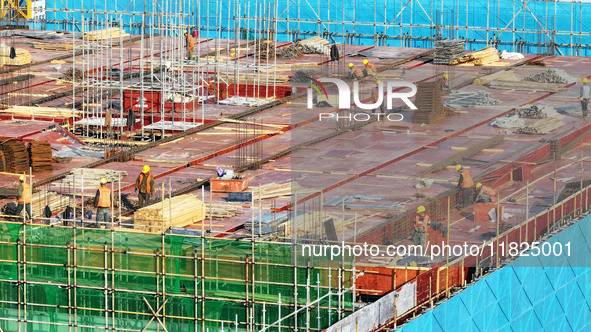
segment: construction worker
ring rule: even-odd
[[[31,219],[32,215],[31,210],[32,192],[30,186],[26,181],[26,175],[20,175],[19,178],[20,182],[17,188],[17,215],[21,216],[24,207],[27,214]]]
[[[359,69],[355,67],[353,63],[349,63],[349,67],[350,71],[348,78],[349,79],[355,79],[359,80],[363,78],[364,77],[363,72]]]
[[[477,183],[476,186],[477,193],[476,200],[477,202],[488,203],[492,202],[496,202],[496,192],[491,188],[487,186],[483,186],[481,183]]]
[[[380,82],[378,79],[376,82],[376,86],[372,89],[371,96],[372,103],[377,103],[377,102],[379,99],[379,86]],[[383,101],[379,107],[379,108],[372,110],[372,113],[374,113],[379,109],[383,114],[384,110],[384,105]]]
[[[472,188],[474,185],[474,183],[470,173],[467,169],[465,169],[460,165],[456,165],[455,170],[460,173],[459,181],[457,187],[461,188],[462,194],[462,200],[464,209],[470,205],[470,199]]]
[[[442,90],[443,89],[448,89],[449,87],[449,77],[448,73],[444,73],[443,76],[441,83]]]
[[[431,224],[430,220],[430,216],[426,214],[426,208],[422,205],[417,208],[417,214],[415,218],[413,241],[415,245],[425,246],[427,226]]]
[[[582,111],[582,117],[587,119],[588,115],[588,106],[589,100],[591,96],[591,87],[586,83],[588,83],[588,79],[586,77],[582,79],[583,85],[580,90],[580,97],[579,99],[581,103]]]
[[[369,76],[373,77],[377,76],[377,71],[374,65],[369,62],[370,61],[366,59],[364,60],[363,61],[364,68],[363,71],[364,77],[368,77]]]
[[[97,210],[96,215],[96,224],[97,228],[100,228],[101,219],[104,219],[105,227],[106,229],[110,228],[110,216],[109,214],[111,206],[112,200],[111,190],[107,186],[107,178],[100,178],[100,188],[96,191],[94,205]]]
[[[184,33],[186,43],[187,53],[187,60],[191,60],[193,59],[193,55],[192,52],[195,46],[195,41],[193,37],[185,30]]]
[[[146,164],[136,180],[135,187],[136,193],[139,190],[138,198],[139,202],[139,208],[146,207],[149,203],[150,197],[153,192],[154,186],[154,178],[150,172],[150,167]]]

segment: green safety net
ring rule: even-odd
[[[351,272],[339,269],[339,262],[324,260],[306,261],[300,258],[295,268],[293,246],[289,244],[242,241],[223,239],[91,229],[78,229],[0,222],[0,327],[5,331],[16,331],[20,328],[35,331],[67,331],[75,324],[78,330],[91,330],[109,328],[128,330],[143,330],[156,311],[168,331],[219,331],[223,328],[244,331],[251,325],[257,331],[283,317],[281,328],[287,330],[308,325],[313,330],[326,328],[351,311],[352,291],[338,297],[339,271],[343,280],[341,288],[351,287]],[[321,301],[290,317],[283,318],[316,299],[324,297]],[[157,331],[159,324],[155,318],[146,330]],[[329,283],[332,296],[327,296]],[[279,330],[277,325],[269,331]]]

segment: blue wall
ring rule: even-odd
[[[443,331],[589,331],[591,327],[591,269],[589,262],[591,255],[591,215],[548,240],[551,243],[559,242],[565,244],[570,241],[572,245],[571,257],[564,255],[552,258],[523,257],[485,277],[455,296],[414,320],[398,329],[404,332]]]
[[[277,0],[278,39],[290,41],[322,33],[332,41],[361,44],[418,47],[432,48],[432,41],[423,38],[437,34],[431,23],[444,26],[439,30],[442,37],[466,38],[470,40],[467,49],[479,49],[486,46],[486,41],[499,36],[497,48],[528,53],[549,53],[548,46],[540,46],[536,43],[549,44],[552,39],[556,42],[560,51],[554,50],[556,54],[573,55],[591,55],[591,22],[591,3],[556,2],[548,1],[529,1],[526,8],[521,1],[505,0],[470,1],[460,0]],[[145,23],[157,22],[159,12],[177,13],[182,10],[187,16],[182,20],[189,26],[209,27],[202,30],[202,36],[215,37],[232,37],[239,24],[241,28],[255,29],[257,22],[245,18],[259,16],[273,17],[273,0],[235,0],[205,0],[197,1],[185,0],[173,1],[129,0],[99,1],[47,0],[47,29],[64,29],[61,25],[57,26],[51,22],[74,18],[79,21],[82,17],[79,13],[66,13],[65,7],[72,10],[80,9],[82,2],[85,9],[110,10],[119,14],[107,15],[109,20],[122,18],[125,25],[132,23],[140,24],[142,20],[141,12],[158,13],[154,19],[149,14],[145,19]],[[85,14],[85,19],[104,22],[106,16],[101,13]],[[119,15],[121,11],[135,11],[136,15]],[[384,34],[385,38],[376,41],[372,35]],[[571,30],[576,33],[580,31],[584,36],[571,37]],[[230,29],[220,32],[216,31],[219,26]],[[137,27],[125,28],[137,33]],[[505,29],[510,29],[514,27],[518,31],[514,33]],[[488,26],[492,29],[488,34],[484,29]],[[449,24],[460,28],[450,30]],[[542,26],[548,34],[539,32]],[[72,25],[66,25],[66,29],[70,30]],[[515,41],[528,42],[521,45]],[[513,20],[514,12],[519,14]],[[568,44],[583,45],[572,47]],[[401,36],[414,36],[405,39]],[[412,22],[414,27],[407,27]]]

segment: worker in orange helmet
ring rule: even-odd
[[[496,202],[496,191],[493,189],[487,186],[482,185],[481,183],[477,183],[476,186],[477,193],[476,198],[476,202],[488,203],[492,202]]]
[[[373,77],[377,76],[377,71],[375,67],[369,60],[365,59],[366,60],[363,60],[364,69],[363,70],[364,77],[368,77],[369,76]]]
[[[110,190],[107,186],[107,182],[108,182],[106,178],[101,178],[99,182],[100,186],[97,190],[95,196],[94,205],[97,210],[96,215],[96,225],[99,229],[102,218],[106,229],[110,229],[110,216],[109,214],[112,202],[112,195]]]
[[[187,53],[187,60],[191,60],[193,59],[193,55],[192,52],[195,46],[195,41],[193,37],[185,29],[184,34],[186,43]]]
[[[364,76],[362,71],[356,67],[353,63],[349,63],[348,68],[349,66],[350,72],[348,76],[349,79],[355,79],[359,80],[363,78]]]
[[[422,205],[417,208],[416,213],[414,227],[415,233],[414,231],[413,239],[414,245],[425,246],[427,226],[431,224],[430,217],[426,212],[426,208]]]
[[[142,170],[142,171],[138,176],[135,183],[135,190],[137,193],[139,189],[138,199],[139,203],[139,208],[145,207],[145,206],[149,205],[150,197],[153,192],[154,188],[154,178],[150,171],[150,167],[147,165],[145,165]]]
[[[32,217],[31,208],[32,195],[32,191],[30,185],[26,181],[26,175],[19,175],[19,184],[17,188],[17,205],[16,214],[20,216],[24,208],[30,219]]]
[[[456,165],[455,169],[460,175],[457,187],[461,188],[462,196],[463,207],[465,208],[470,205],[472,189],[474,186],[473,180],[469,171],[460,165]]]

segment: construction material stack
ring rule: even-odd
[[[453,65],[457,65],[461,64],[464,65],[485,66],[493,64],[499,60],[498,51],[495,47],[488,47],[478,51],[468,54],[458,59],[453,60],[451,63]]]
[[[153,204],[138,210],[134,213],[134,219],[135,229],[153,233],[161,233],[163,229],[167,229],[171,227],[185,227],[200,221],[204,220],[206,211],[204,203],[198,199],[195,195],[190,194],[187,194],[165,199],[161,202]]]
[[[420,83],[417,88],[417,94],[414,102],[418,109],[413,112],[412,119],[412,123],[421,124],[423,123],[428,124],[453,114],[453,111],[444,105],[442,101],[442,92],[441,81]]]
[[[117,181],[128,174],[126,171],[118,171],[106,169],[86,168],[75,168],[67,175],[64,178],[61,182],[52,183],[52,186],[59,188],[68,188],[74,190],[88,190],[88,194],[94,196],[95,191],[91,191],[92,189],[96,190],[99,186],[99,180],[102,178],[106,178],[108,183],[112,183]]]
[[[9,140],[1,144],[5,160],[6,171],[12,173],[17,173],[21,174],[29,171],[29,155],[26,147],[24,142],[17,141],[13,140]]]
[[[41,141],[33,141],[29,143],[28,150],[30,160],[30,164],[33,170],[33,171],[46,170],[52,170],[52,150],[51,146],[49,142]]]
[[[445,40],[440,40],[435,42],[435,48],[436,50],[434,58],[434,63],[437,64],[450,65],[456,60],[464,56],[464,41],[456,39],[447,39]]]
[[[125,31],[119,28],[105,28],[107,29],[96,30],[84,33],[84,39],[90,41],[95,41],[100,40],[111,39],[115,41],[118,41],[120,37],[126,37],[129,35]]]

